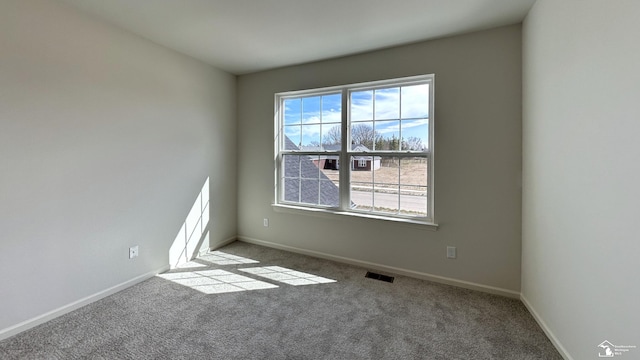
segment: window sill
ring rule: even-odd
[[[439,225],[435,223],[424,221],[410,219],[389,217],[381,215],[377,215],[362,213],[332,210],[328,209],[312,208],[280,204],[271,204],[275,212],[286,213],[299,215],[316,216],[331,219],[341,218],[343,221],[345,216],[355,218],[381,220],[396,223],[402,225],[425,230],[436,231],[438,230]]]

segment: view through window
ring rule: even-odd
[[[433,221],[433,168],[433,75],[414,77],[337,87],[276,94],[277,184],[276,200],[278,204],[379,215],[397,218],[408,218]]]

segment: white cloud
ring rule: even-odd
[[[428,117],[429,91],[429,84],[424,84],[420,85],[408,86],[402,88],[402,104],[401,116],[404,118],[424,118]]]
[[[377,122],[376,130],[381,134],[398,134],[402,126],[403,137],[418,135],[426,141],[426,134],[422,134],[423,130],[411,129],[428,124],[429,84],[407,86],[382,89],[356,92],[352,93],[350,108],[352,121],[363,120],[373,120],[375,104],[375,120],[391,120],[412,119],[399,122]],[[302,122],[294,121],[303,126],[287,127],[285,131],[296,143],[302,139],[302,143],[306,145],[312,142],[322,142],[321,132],[326,134],[329,128],[340,124],[342,117],[339,107],[334,106],[323,109],[321,114],[319,106],[311,111],[302,112]],[[299,102],[289,103],[285,100],[285,114],[295,117]],[[311,103],[306,109],[311,110],[315,103]]]
[[[403,86],[399,91],[392,91],[397,88],[375,90],[375,103],[372,91],[354,92],[351,99],[351,118],[353,121],[360,120],[373,120],[374,110],[375,104],[375,116],[376,120],[389,119],[410,118],[428,118],[429,90],[429,84]],[[362,98],[369,95],[369,98]]]

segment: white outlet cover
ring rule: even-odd
[[[132,246],[134,247],[130,247],[129,252],[129,258],[132,259],[136,257],[138,257],[139,251],[139,247],[137,246]]]
[[[447,249],[447,258],[454,259],[455,259],[457,255],[456,252],[456,247],[450,246],[448,246]]]

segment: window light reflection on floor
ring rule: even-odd
[[[186,272],[177,272],[160,274],[159,277],[166,279],[181,285],[186,286],[206,294],[215,294],[253,290],[277,288],[277,285],[272,284],[222,270],[216,269],[208,270]]]
[[[259,261],[254,260],[235,255],[225,253],[221,251],[213,251],[205,254],[197,258],[218,265],[237,265],[246,264],[259,263]]]
[[[258,267],[239,269],[241,271],[246,272],[261,277],[291,285],[297,286],[300,285],[307,285],[327,283],[332,283],[337,281],[330,279],[314,275],[277,266],[267,266],[265,267]]]

